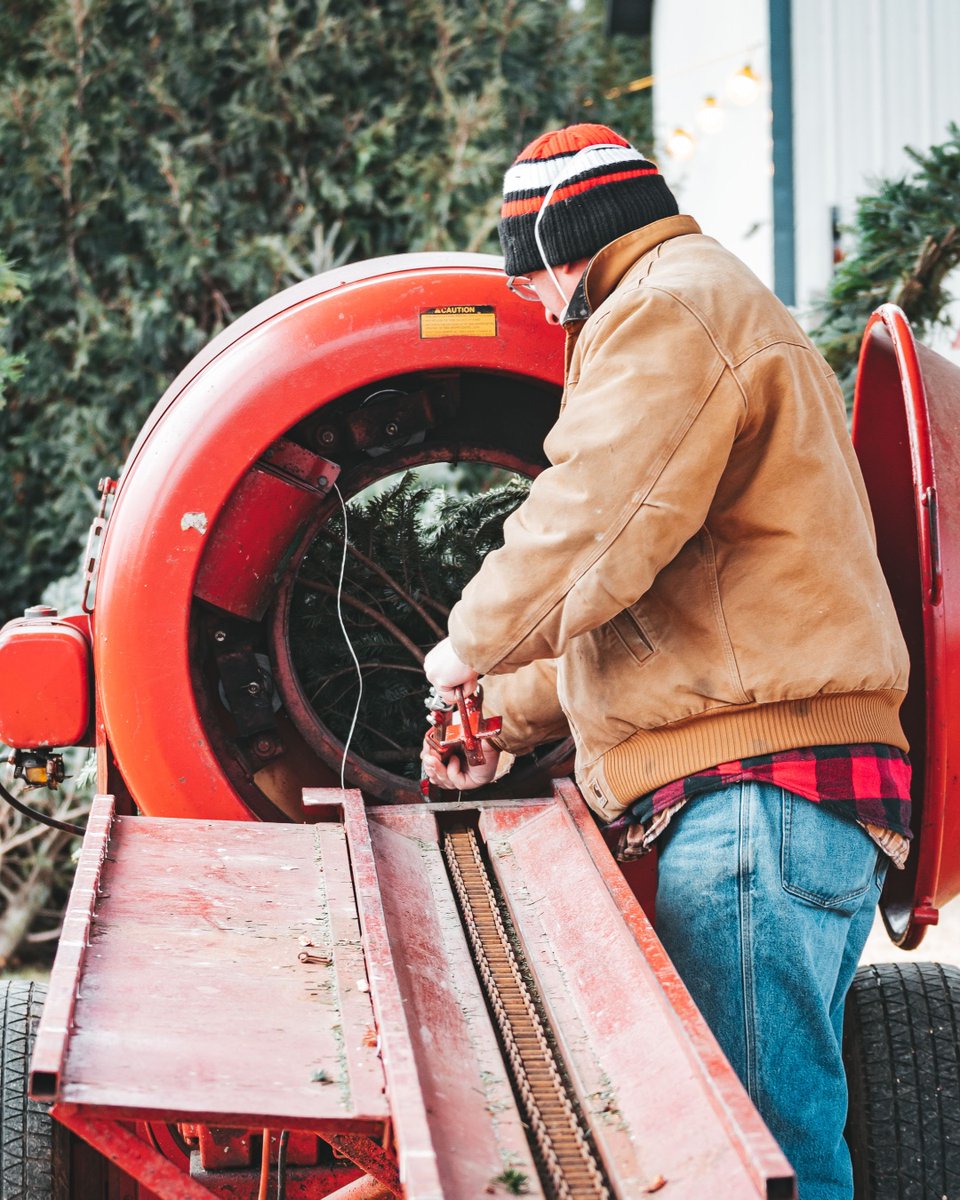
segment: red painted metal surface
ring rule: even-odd
[[[314,1167],[287,1166],[284,1177],[284,1200],[330,1200],[344,1195],[344,1190],[363,1182],[366,1190],[358,1194],[358,1200],[378,1200],[382,1197],[391,1197],[392,1193],[370,1177],[358,1174],[356,1168],[347,1163]],[[194,1170],[191,1177],[220,1200],[258,1200],[260,1187],[261,1169],[257,1168],[210,1172],[199,1168]],[[268,1194],[271,1199],[277,1194],[276,1172],[271,1170],[268,1182]]]
[[[71,1104],[54,1105],[52,1112],[53,1117],[93,1147],[109,1161],[122,1168],[124,1172],[150,1191],[146,1194],[141,1188],[139,1200],[146,1200],[149,1194],[161,1200],[211,1200],[212,1193],[199,1183],[192,1180],[166,1159],[151,1145],[143,1141],[117,1121],[106,1119],[93,1119]]]
[[[960,892],[960,798],[956,793],[960,768],[960,609],[957,598],[960,581],[960,512],[955,499],[960,480],[960,369],[926,347],[916,344],[904,314],[893,305],[882,306],[870,320],[861,347],[852,434],[874,514],[879,554],[910,652],[911,676],[908,696],[901,713],[911,748],[915,841],[906,872],[889,872],[881,906],[891,937],[906,950],[918,946],[926,926],[937,921],[937,909]]]
[[[62,747],[87,744],[92,712],[92,665],[89,639],[75,625],[51,616],[36,616],[9,621],[0,631],[0,742],[15,748]]]
[[[208,347],[171,387],[146,426],[125,469],[105,535],[94,616],[94,651],[101,708],[110,746],[127,785],[144,811],[155,814],[243,819],[251,815],[209,742],[194,694],[189,641],[191,602],[208,536],[243,477],[272,444],[298,422],[352,390],[407,373],[469,369],[557,386],[562,377],[562,342],[534,308],[510,297],[498,260],[474,256],[406,256],[339,270],[285,292],[245,317]],[[497,320],[495,336],[421,337],[420,314],[425,307],[466,304],[494,306]]]
[[[343,828],[339,825],[287,826],[114,817],[109,798],[96,800],[65,924],[66,944],[54,967],[31,1070],[32,1094],[66,1105],[82,1105],[86,1117],[186,1121],[232,1127],[251,1126],[382,1135],[389,1115],[372,1028],[373,1021]]]
[[[495,874],[508,903],[531,970],[560,1037],[566,1064],[617,1196],[639,1196],[662,1175],[674,1197],[790,1195],[792,1173],[702,1020],[605,846],[574,785],[566,782],[551,801],[364,808],[359,792],[344,792],[345,819],[395,1126],[398,1155],[408,1200],[422,1196],[477,1197],[504,1166],[504,1154],[529,1177],[530,1195],[542,1195],[523,1142],[523,1129],[499,1055],[442,859],[439,841],[445,820],[476,812]],[[671,1137],[670,1129],[696,1130],[696,1137]],[[319,792],[314,799],[329,804],[332,792]]]
[[[370,1138],[354,1134],[337,1134],[330,1137],[330,1144],[335,1151],[363,1169],[394,1196],[400,1197],[404,1192],[395,1156],[374,1142]]]
[[[335,1192],[329,1193],[326,1200],[386,1200],[394,1194],[377,1180],[370,1176],[364,1176],[354,1182],[346,1185]]]
[[[239,483],[210,534],[209,545],[200,566],[195,591],[198,598],[243,618],[260,620],[273,598],[278,580],[277,565],[287,560],[340,474],[338,465],[288,443],[285,456],[275,453],[251,469]]]

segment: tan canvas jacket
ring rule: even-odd
[[[830,369],[785,308],[743,264],[681,215],[644,227],[610,244],[591,261],[583,282],[589,314],[580,327],[568,327],[568,368],[561,412],[544,445],[550,463],[505,527],[505,545],[488,557],[450,615],[449,628],[456,654],[486,676],[487,709],[504,715],[503,748],[518,753],[570,730],[576,743],[578,780],[592,806],[608,820],[649,789],[717,763],[807,745],[876,742],[907,748],[897,714],[907,685],[908,657],[876,553],[868,502],[847,429],[841,393]]]

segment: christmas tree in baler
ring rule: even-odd
[[[301,565],[291,611],[291,643],[301,683],[319,718],[341,742],[347,738],[357,700],[357,669],[350,651],[351,644],[363,678],[363,692],[351,751],[390,772],[412,778],[419,776],[419,750],[425,730],[427,684],[421,666],[425,653],[446,635],[446,620],[464,585],[478,569],[485,555],[502,543],[503,522],[527,494],[528,483],[518,476],[495,482],[485,490],[457,492],[435,484],[413,471],[355,498],[348,506],[348,543],[342,588],[339,581],[344,545],[342,516],[334,516],[321,530]],[[337,594],[349,644],[340,631]]]

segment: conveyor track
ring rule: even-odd
[[[474,828],[450,830],[444,837],[444,852],[475,962],[497,1029],[517,1096],[531,1133],[531,1147],[540,1169],[542,1184],[552,1200],[607,1200],[612,1194],[584,1124],[573,1092],[553,1046],[538,1001],[518,961],[510,935],[510,919],[494,887]]]

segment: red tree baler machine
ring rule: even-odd
[[[234,323],[187,366],[153,411],[116,485],[106,480],[87,555],[84,612],[62,616],[38,606],[0,632],[0,735],[34,781],[56,772],[58,748],[95,744],[99,781],[29,1072],[34,1101],[53,1104],[47,1177],[62,1200],[150,1197],[479,1199],[514,1194],[550,1197],[790,1197],[794,1178],[668,961],[641,906],[650,879],[627,883],[572,782],[567,745],[468,801],[424,803],[416,783],[351,753],[340,788],[342,746],[311,705],[290,646],[290,600],[306,548],[346,499],[383,477],[431,462],[480,462],[535,476],[562,387],[562,337],[505,289],[498,261],[473,255],[408,255],[339,269],[283,292]],[[960,683],[953,611],[959,516],[942,500],[960,476],[954,432],[960,371],[915,342],[901,313],[888,305],[872,319],[863,344],[854,432],[877,522],[880,549],[914,664],[906,718],[915,769],[916,844],[906,873],[891,872],[882,906],[891,937],[911,949],[960,885],[953,729]],[[25,1114],[23,1160],[35,1160],[40,1136]],[[49,1195],[24,1167],[23,1196]]]

